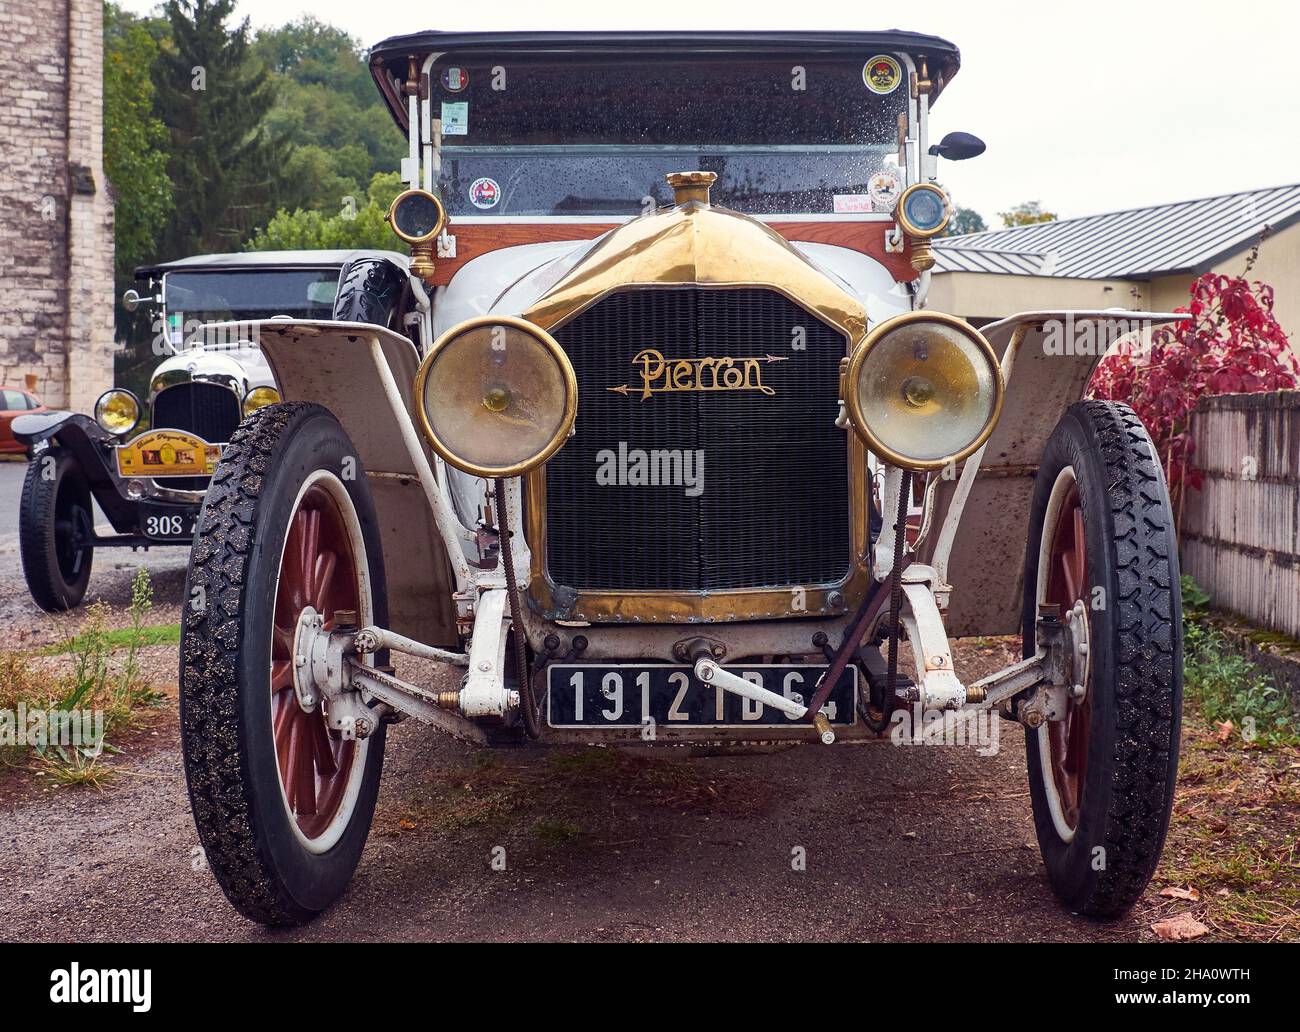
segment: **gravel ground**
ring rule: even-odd
[[[1151,937],[1142,911],[1107,926],[1072,917],[1054,904],[1033,838],[1020,729],[1002,724],[997,755],[981,756],[975,748],[893,747],[888,740],[727,755],[697,755],[682,749],[653,751],[514,749],[481,754],[409,722],[392,728],[374,830],[349,893],[321,918],[293,932],[269,932],[235,915],[204,866],[187,801],[177,739],[174,648],[148,649],[146,665],[168,692],[168,701],[130,738],[103,788],[53,788],[30,776],[0,773],[0,893],[9,903],[0,938],[19,941],[336,939],[383,940],[1125,940]],[[27,647],[67,637],[76,619],[53,620],[34,608],[22,582],[10,511],[0,511],[0,647]],[[184,554],[177,549],[149,553],[99,555],[89,595],[124,610],[138,562],[148,562],[157,591],[152,623],[175,623],[183,587]],[[959,670],[977,677],[1011,658],[1007,643],[961,646]],[[21,467],[0,463],[0,506],[17,505],[11,482]],[[492,869],[494,848],[505,848],[506,869]],[[791,862],[801,849],[807,869]]]

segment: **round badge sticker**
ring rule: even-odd
[[[469,198],[475,207],[481,209],[490,209],[496,206],[500,199],[500,187],[494,179],[485,177],[474,180],[469,190]]]
[[[901,193],[899,179],[893,172],[887,169],[882,169],[871,176],[868,182],[868,194],[875,210],[880,211],[892,211]]]
[[[897,60],[890,55],[878,55],[870,59],[863,67],[863,81],[869,89],[878,94],[888,94],[897,89],[902,80],[902,70]]]
[[[444,88],[451,92],[460,92],[468,86],[469,78],[467,70],[459,67],[452,66],[443,69],[441,75],[441,81]]]

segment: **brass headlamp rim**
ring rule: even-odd
[[[934,183],[922,182],[907,187],[899,198],[895,208],[895,216],[900,227],[907,236],[919,240],[928,240],[942,233],[946,228],[951,220],[953,212],[951,201],[946,191]],[[906,216],[906,202],[913,193],[922,192],[938,193],[944,203],[944,215],[939,225],[932,229],[917,228]]]
[[[447,213],[444,205],[438,197],[431,192],[418,188],[409,188],[398,194],[391,203],[384,217],[397,237],[412,247],[429,244],[437,238],[447,224]],[[403,233],[398,227],[394,217],[398,206],[404,199],[414,195],[418,195],[432,200],[438,209],[439,214],[437,222],[433,230],[426,234],[414,236]]]
[[[454,325],[438,337],[421,363],[415,378],[413,403],[422,433],[437,454],[455,468],[472,475],[490,479],[520,476],[542,465],[565,443],[571,432],[576,417],[578,386],[572,365],[559,343],[544,329],[524,319],[512,316],[483,315],[471,318]],[[538,453],[529,459],[506,466],[481,466],[470,463],[447,447],[431,426],[425,402],[425,388],[429,373],[440,352],[459,336],[482,326],[508,326],[530,335],[548,351],[559,367],[565,383],[565,404],[560,423],[554,435]]]
[[[112,387],[102,392],[97,398],[92,409],[95,422],[102,430],[119,437],[123,437],[139,426],[142,416],[143,410],[139,399],[134,392],[126,388],[118,387]],[[119,395],[129,398],[134,407],[134,418],[130,425],[120,430],[113,430],[105,426],[100,418],[101,408],[109,397]]]
[[[1005,398],[1005,384],[1000,362],[986,338],[976,329],[957,317],[944,313],[921,310],[895,316],[874,327],[855,348],[849,359],[843,378],[842,401],[852,426],[869,450],[891,465],[916,471],[933,471],[963,460],[984,445],[998,423]],[[989,415],[979,434],[967,445],[958,451],[933,459],[920,459],[903,455],[881,442],[871,431],[860,406],[857,386],[862,366],[871,349],[887,336],[906,325],[921,322],[937,323],[956,329],[980,348],[994,374],[994,403]]]

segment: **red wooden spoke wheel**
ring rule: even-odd
[[[325,630],[334,628],[338,611],[361,612],[360,593],[355,547],[341,505],[320,480],[305,489],[292,516],[286,537],[274,609],[270,685],[276,758],[286,805],[304,839],[319,841],[337,821],[348,797],[359,744],[328,727],[323,702],[309,712],[301,707],[294,688],[294,639],[299,617],[309,605],[323,618]]]
[[[1048,510],[1049,524],[1044,526],[1042,567],[1040,571],[1041,601],[1059,606],[1063,621],[1080,601],[1086,615],[1090,593],[1084,520],[1073,469],[1068,467],[1059,474]],[[1047,722],[1040,730],[1046,746],[1044,756],[1054,791],[1049,797],[1058,831],[1067,840],[1077,828],[1087,765],[1091,704],[1090,691],[1081,702],[1069,699],[1064,719]]]
[[[380,528],[366,476],[357,473],[357,449],[332,415],[318,404],[276,403],[257,410],[242,424],[223,453],[199,518],[186,592],[205,603],[188,609],[182,625],[181,738],[190,798],[208,866],[232,904],[248,918],[270,925],[294,925],[311,919],[343,894],[360,861],[373,815],[383,763],[386,728],[378,713],[362,739],[335,728],[365,696],[338,696],[346,684],[318,684],[305,660],[318,631],[336,629],[342,621],[387,626],[387,601]]]
[[[1088,400],[1071,406],[1048,440],[1038,469],[1030,509],[1024,585],[1023,632],[1026,657],[1041,648],[1065,650],[1063,655],[1048,653],[1052,671],[1063,670],[1065,689],[1044,700],[1058,709],[1026,735],[1027,770],[1036,833],[1053,891],[1074,912],[1105,919],[1124,913],[1142,894],[1158,861],[1168,824],[1176,778],[1181,697],[1181,618],[1175,530],[1156,450],[1140,421],[1127,406]],[[1056,614],[1065,626],[1060,629],[1040,627],[1040,619]]]

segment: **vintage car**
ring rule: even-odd
[[[332,319],[337,304],[346,318],[367,318],[400,326],[401,299],[408,296],[406,256],[390,251],[272,251],[198,256],[138,269],[135,276],[149,287],[145,297],[130,289],[122,299],[129,312],[148,304],[156,354],[167,356],[152,373],[146,405],[122,387],[108,390],[96,402],[93,418],[82,413],[43,410],[14,419],[13,436],[31,458],[20,505],[20,546],[23,569],[33,599],[46,611],[62,611],[79,605],[86,591],[96,547],[190,545],[201,503],[222,448],[245,415],[279,399],[270,371],[256,344],[256,326],[264,319]],[[113,528],[111,537],[95,533],[95,502]],[[202,327],[219,321],[228,331],[218,336],[204,335]],[[133,436],[148,408],[148,429]]]
[[[1100,351],[1069,336],[1123,322],[1132,341],[1165,316],[1118,311],[1026,312],[976,327],[926,306],[934,245],[951,215],[939,161],[976,156],[983,143],[961,132],[931,144],[929,110],[958,72],[958,48],[935,36],[893,32],[422,33],[384,40],[370,53],[373,77],[410,146],[388,221],[411,249],[412,331],[306,320],[262,324],[260,341],[283,401],[255,411],[224,450],[195,533],[181,641],[182,734],[190,798],[210,869],[237,910],[270,925],[305,921],[337,899],[356,870],[376,802],[388,722],[407,716],[471,743],[826,743],[1001,717],[1025,728],[1033,813],[1050,883],[1068,909],[1103,919],[1126,911],[1149,881],[1165,838],[1177,765],[1181,683],[1179,572],[1167,492],[1152,441],[1128,407],[1082,399]],[[1024,660],[977,680],[954,668],[952,636],[1020,634]]]
[[[12,424],[18,416],[49,411],[42,401],[32,392],[22,388],[0,385],[0,454],[25,452],[25,447],[13,437]]]

